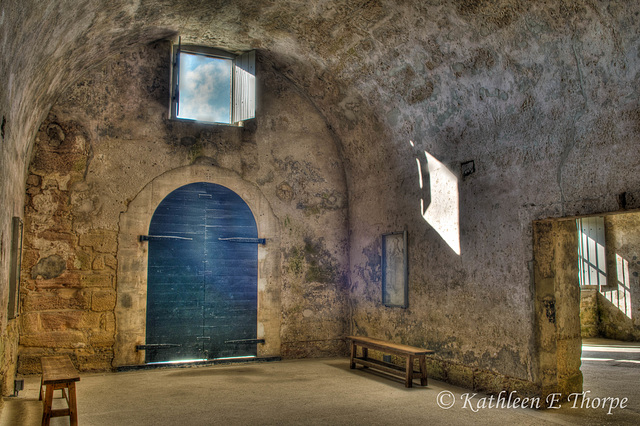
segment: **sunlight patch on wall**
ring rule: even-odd
[[[442,163],[424,150],[427,168],[421,166],[421,159],[417,158],[417,164],[420,188],[423,189],[424,182],[423,173],[426,169],[429,178],[430,200],[420,199],[420,210],[423,217],[443,239],[456,254],[460,255],[461,251],[460,245],[459,204],[458,178]],[[410,141],[411,147],[415,145]]]
[[[616,253],[617,275],[617,290],[603,292],[604,296],[624,314],[629,318],[632,318],[631,293],[629,271],[629,262],[620,255]]]

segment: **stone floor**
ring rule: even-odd
[[[375,425],[428,423],[442,425],[504,424],[530,425],[561,424],[601,425],[606,424],[640,424],[640,344],[591,339],[583,343],[583,360],[584,388],[590,404],[601,403],[605,397],[629,398],[625,409],[614,408],[608,416],[609,402],[605,408],[579,408],[583,401],[564,403],[560,409],[539,410],[516,408],[494,408],[489,408],[490,401],[486,395],[479,394],[472,397],[473,392],[433,380],[425,387],[404,388],[402,381],[361,370],[349,370],[348,359],[320,359],[137,371],[103,374],[83,374],[78,385],[79,425],[163,425],[310,424],[329,425],[368,424]],[[39,377],[25,377],[25,388],[17,398],[5,398],[0,418],[0,425],[39,425],[42,409],[37,397]],[[52,419],[51,425],[69,425],[68,418]],[[449,409],[438,405],[453,404]]]

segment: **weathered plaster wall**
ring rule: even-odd
[[[437,357],[479,370],[488,370],[541,384],[541,371],[536,365],[536,354],[542,350],[536,343],[531,279],[532,221],[543,218],[614,211],[622,207],[637,207],[638,163],[635,153],[640,130],[637,126],[638,32],[636,5],[623,2],[470,2],[430,3],[411,17],[398,10],[387,19],[406,24],[393,26],[384,42],[372,46],[395,46],[396,57],[386,56],[385,68],[373,66],[371,74],[390,79],[373,91],[375,76],[360,90],[366,98],[381,102],[379,112],[390,129],[393,145],[385,144],[385,150],[356,163],[349,134],[344,139],[353,176],[369,175],[368,179],[352,179],[352,217],[364,218],[353,222],[351,243],[353,326],[356,332],[436,349]],[[458,177],[461,255],[456,255],[420,214],[420,198],[429,199],[429,191],[419,191],[416,157],[426,151],[442,162]],[[409,310],[381,307],[379,262],[381,233],[405,229],[409,230]],[[463,178],[460,163],[474,160],[475,172]],[[412,104],[413,94],[432,83],[429,95]]]
[[[259,48],[269,69],[276,69],[316,107],[332,130],[346,170],[350,224],[349,243],[350,308],[353,331],[436,348],[441,361],[539,383],[533,297],[529,264],[533,259],[531,221],[544,218],[607,212],[640,206],[638,163],[635,154],[639,132],[638,119],[639,4],[622,0],[549,2],[504,0],[356,1],[192,2],[172,0],[94,2],[51,1],[44,7],[34,0],[7,0],[1,5],[0,31],[2,55],[0,74],[7,83],[0,91],[0,116],[7,118],[2,150],[2,199],[22,205],[26,160],[35,135],[56,97],[85,72],[125,48],[178,31],[190,42],[233,48]],[[419,190],[415,158],[427,151],[458,176],[460,255],[454,253],[423,218],[419,199],[429,200],[430,190]],[[407,228],[410,242],[410,308],[405,311],[384,309],[380,306],[379,234]],[[298,252],[288,251],[289,259],[304,258],[311,266],[314,245],[298,244]],[[131,154],[113,158],[113,164],[140,154],[135,143],[129,144]],[[11,212],[3,209],[0,221],[6,239]],[[474,160],[475,172],[463,178],[459,166]],[[120,212],[126,203],[120,199],[117,206],[103,204],[103,211]],[[237,163],[244,155],[222,156],[221,164]],[[175,141],[175,150],[186,158],[191,150]],[[293,265],[291,270],[300,282],[307,276]],[[136,168],[112,180],[135,178]],[[184,136],[197,137],[196,131],[174,130]],[[302,122],[293,118],[288,125],[300,127]],[[282,122],[273,115],[275,127]],[[296,333],[294,325],[284,328]]]
[[[118,285],[125,285],[115,271],[127,271],[118,265],[131,259],[117,257],[120,214],[150,181],[168,171],[195,164],[204,169],[227,170],[263,194],[280,224],[261,236],[281,241],[276,257],[281,276],[268,278],[271,286],[281,287],[281,310],[269,312],[278,321],[281,344],[272,354],[287,357],[336,355],[345,351],[341,338],[346,334],[347,200],[344,172],[331,132],[313,106],[283,77],[259,64],[259,118],[242,128],[169,121],[167,117],[170,54],[168,41],[132,49],[78,81],[59,99],[38,131],[27,186],[25,256],[23,264],[23,303],[20,366],[22,373],[37,371],[40,355],[53,352],[70,353],[82,370],[103,370],[111,367],[118,320],[114,315]]]

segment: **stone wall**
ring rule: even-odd
[[[22,311],[20,319],[20,371],[25,372],[38,371],[42,354],[70,353],[81,370],[106,370],[111,366],[115,327],[114,308],[116,299],[115,284],[117,230],[91,226],[91,217],[100,203],[109,201],[93,191],[86,179],[92,152],[88,133],[76,122],[60,119],[52,114],[42,124],[36,138],[34,153],[27,180],[27,195],[25,209],[25,232],[22,269]]]
[[[123,259],[118,258],[120,218],[143,188],[156,177],[186,166],[198,165],[213,182],[224,171],[262,194],[279,223],[260,237],[278,240],[282,247],[275,258],[279,274],[268,273],[269,286],[281,291],[281,309],[269,313],[281,327],[276,330],[281,345],[269,354],[286,357],[323,356],[346,353],[342,338],[346,334],[347,202],[344,171],[332,135],[321,116],[287,81],[273,71],[258,64],[259,117],[244,128],[172,121],[167,119],[170,43],[161,42],[122,53],[112,62],[92,72],[72,86],[53,107],[37,134],[27,185],[20,350],[20,372],[37,372],[39,356],[49,353],[69,353],[81,370],[106,370],[112,367],[117,319],[114,314],[119,287],[127,281],[116,274]]]
[[[542,396],[558,391],[565,396],[575,392],[581,392],[583,379],[580,369],[581,363],[581,327],[579,315],[580,303],[580,296],[578,276],[578,264],[576,255],[578,238],[575,220],[548,220],[533,222],[534,238],[534,281],[536,344],[539,350],[535,365]]]
[[[588,288],[580,287],[580,310],[581,336],[584,338],[600,337],[600,314],[598,301],[599,297],[597,288]]]

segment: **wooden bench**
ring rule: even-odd
[[[42,426],[49,425],[51,417],[70,416],[70,426],[78,425],[75,382],[80,380],[79,374],[73,365],[69,357],[65,356],[57,356],[45,357],[41,358],[42,372],[39,401],[44,399],[43,409]],[[68,408],[64,409],[52,409],[53,392],[58,389],[62,390],[62,397],[66,399]],[[43,386],[46,390],[43,397]],[[68,396],[65,392],[66,388],[68,391]]]
[[[427,373],[425,356],[435,351],[423,349],[401,344],[397,344],[373,338],[356,336],[348,336],[347,339],[351,340],[351,345],[350,368],[354,369],[357,364],[376,369],[405,379],[405,387],[412,388],[414,373],[419,375],[421,386],[427,386]],[[368,349],[376,350],[386,354],[396,355],[405,358],[405,369],[394,364],[374,359],[368,357]],[[419,371],[414,371],[414,361],[416,358],[419,363]],[[358,345],[361,349],[362,357],[357,357],[357,349]]]

